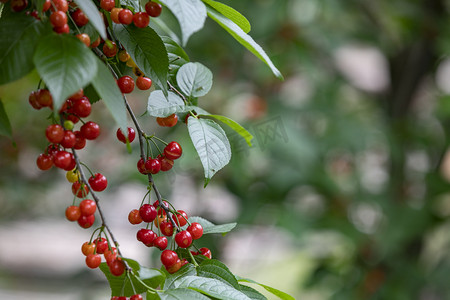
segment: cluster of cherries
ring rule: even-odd
[[[162,171],[168,171],[173,167],[174,161],[180,157],[182,153],[182,149],[180,145],[176,141],[172,141],[166,145],[162,154],[160,154],[154,158],[148,157],[145,161],[142,157],[137,163],[137,167],[138,171],[142,174],[156,174]]]
[[[173,239],[178,247],[186,249],[193,245],[193,241],[202,237],[203,233],[203,228],[201,224],[196,222],[190,223],[187,215],[185,211],[181,210],[170,209],[168,201],[163,201],[162,205],[158,200],[152,204],[147,203],[141,205],[139,209],[134,209],[130,211],[128,218],[129,222],[134,225],[140,224],[143,222],[147,223],[146,228],[142,228],[138,231],[136,236],[138,240],[148,247],[155,247],[163,251],[161,254],[161,261],[169,273],[175,273],[184,265],[189,262],[185,259],[180,259],[175,251],[167,249],[169,242],[168,237]],[[202,248],[197,251],[191,251],[193,255],[201,254],[211,259],[211,251],[206,248]],[[148,228],[150,225],[158,231],[159,235],[153,230]],[[185,230],[182,228],[186,225],[188,225]]]

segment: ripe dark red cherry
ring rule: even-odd
[[[146,3],[145,8],[145,9],[147,13],[150,17],[157,17],[161,14],[162,10],[162,6],[158,3],[151,1],[150,1]]]
[[[85,228],[85,229],[89,228],[94,224],[95,220],[95,215],[90,215],[88,216],[80,216],[80,217],[77,221],[80,227]]]
[[[15,12],[19,12],[25,9],[28,5],[28,1],[26,0],[11,0],[11,1],[10,5],[12,10]]]
[[[71,131],[69,130],[65,130],[63,139],[60,144],[61,144],[62,147],[66,148],[70,148],[74,147],[76,142],[76,138],[75,134]]]
[[[123,9],[119,12],[118,16],[119,22],[122,24],[128,25],[132,23],[133,21],[133,14],[131,10],[127,9]]]
[[[117,258],[118,251],[117,250],[115,247],[112,247],[110,251],[110,249],[106,249],[104,252],[104,256],[106,261],[108,265]]]
[[[151,222],[156,218],[157,214],[157,212],[154,206],[149,204],[144,204],[140,207],[139,212],[141,217],[144,222]]]
[[[107,11],[111,11],[115,6],[115,1],[113,0],[101,0],[100,3],[101,8],[102,8]]]
[[[160,226],[161,233],[166,236],[172,236],[174,231],[174,228],[171,222],[166,221],[162,221],[159,226]]]
[[[77,206],[74,205],[67,207],[65,213],[66,219],[72,222],[76,221],[80,218],[81,214],[80,208]]]
[[[50,16],[50,21],[54,27],[61,27],[67,24],[68,19],[66,13],[61,11],[54,11]]]
[[[52,95],[48,89],[41,89],[37,91],[36,98],[37,101],[41,107],[51,107],[53,103]]]
[[[123,133],[120,128],[118,128],[116,133],[117,139],[123,143],[126,143],[126,138],[124,134]],[[128,132],[127,136],[130,143],[134,141],[135,137],[135,131],[132,127],[128,127]]]
[[[46,136],[48,140],[52,143],[57,144],[61,142],[63,140],[64,136],[64,129],[61,125],[55,124],[51,124],[53,125],[49,125],[46,129]]]
[[[101,256],[98,254],[88,254],[90,255],[86,256],[86,264],[89,268],[93,269],[98,268],[101,262]]]
[[[141,90],[147,90],[151,88],[152,84],[152,80],[150,78],[142,76],[139,76],[136,80],[136,86]]]
[[[160,161],[159,160],[155,158],[156,159],[149,158],[145,163],[145,168],[148,172],[152,174],[156,174],[160,171],[161,167]]]
[[[99,125],[94,122],[90,121],[86,123],[80,128],[81,133],[85,138],[89,140],[93,140],[97,138],[98,137],[100,133],[100,129]]]
[[[85,25],[89,22],[89,20],[82,10],[78,8],[73,12],[71,14],[72,18],[76,24],[77,26],[81,27]]]
[[[30,104],[33,108],[38,110],[42,108],[43,106],[38,102],[37,97],[38,91],[32,91],[29,96],[29,102]]]
[[[103,238],[97,238],[94,242],[94,243],[96,246],[96,252],[100,254],[104,254],[105,252],[108,248],[108,243],[106,239],[102,237]]]
[[[128,216],[128,219],[131,224],[135,225],[139,224],[143,221],[140,215],[140,213],[138,209],[134,209],[132,210],[131,210]]]
[[[117,46],[115,42],[109,40],[108,42],[107,40],[103,46],[103,50],[102,48],[104,54],[108,57],[114,57],[117,53]]]
[[[160,256],[161,261],[164,266],[169,267],[175,264],[179,258],[176,252],[171,250],[164,250],[161,254],[161,258]]]
[[[191,234],[192,238],[193,239],[195,240],[200,238],[203,234],[203,229],[202,225],[196,222],[194,222],[189,226],[187,227],[187,231]]]
[[[122,260],[118,258],[117,258],[109,264],[109,269],[112,275],[117,276],[119,276],[123,274],[125,269],[125,266]]]
[[[161,250],[162,250],[166,249],[168,245],[168,241],[166,237],[164,236],[159,236],[153,241],[153,245]]]
[[[143,12],[138,12],[133,15],[133,23],[134,23],[136,27],[143,28],[147,27],[149,23],[149,16],[147,13]],[[120,18],[120,13],[119,15],[119,20]]]
[[[77,181],[72,184],[72,192],[75,196],[79,198],[83,198],[87,196],[89,192],[89,190],[87,186],[85,185],[83,185],[79,182]]]
[[[178,159],[182,154],[182,149],[178,142],[172,141],[164,148],[164,155],[168,158],[172,160]]]
[[[80,206],[79,204],[81,214],[82,216],[86,216],[93,215],[95,212],[97,207],[95,201],[88,199],[84,199],[86,200],[81,201]]]
[[[147,246],[149,247],[153,246],[153,242],[156,238],[157,237],[156,233],[149,229],[142,228],[144,229],[140,229],[137,233],[137,239]]]
[[[163,118],[159,117],[156,118],[158,125],[165,127],[172,127],[176,125],[178,121],[178,117],[176,114],[172,114],[172,115]]]
[[[65,151],[59,151],[54,155],[53,160],[53,162],[56,167],[63,169],[68,169],[72,162],[72,157],[69,152]]]
[[[97,173],[89,178],[88,183],[89,181],[89,184],[94,191],[100,192],[106,189],[107,185],[107,180],[105,176],[100,173]]]
[[[88,98],[84,96],[79,99],[73,100],[72,103],[72,112],[78,116],[79,117],[84,118],[89,116],[91,112],[91,104]]]
[[[42,12],[45,12],[49,10],[51,5],[51,1],[49,0],[45,0],[44,4],[43,5]]]
[[[167,158],[167,157],[158,155],[160,156],[157,157],[160,162],[161,166],[161,171],[166,171],[170,170],[173,166],[174,163],[173,160]]]
[[[52,157],[51,155],[47,154],[40,154],[37,159],[36,163],[39,169],[43,170],[47,170],[51,168],[53,164]]]
[[[55,6],[57,11],[61,11],[65,13],[66,12],[68,11],[68,2],[65,0],[52,0],[54,7],[52,5],[50,8],[51,11],[55,11]]]
[[[124,76],[120,77],[117,81],[118,86],[122,93],[131,93],[134,89],[135,84],[133,78],[127,75]]]
[[[130,300],[143,300],[143,299],[142,295],[138,294],[134,295],[133,294],[130,298]]]
[[[148,172],[145,167],[145,161],[141,158],[138,162],[137,164],[137,168],[140,173],[143,174],[148,174]]]
[[[200,251],[199,255],[200,254],[203,255],[210,259],[212,258],[211,252],[210,249],[203,247],[199,249]]]
[[[68,24],[64,24],[63,26],[59,27],[55,27],[54,26],[53,31],[59,34],[65,33],[69,33],[70,32],[70,28],[69,28]]]
[[[188,231],[184,230],[179,232],[175,235],[175,241],[180,248],[187,248],[192,245],[192,240],[193,240],[191,235]]]
[[[176,224],[182,227],[182,226],[186,225],[188,217],[185,211],[181,210],[176,211],[180,214],[173,214],[172,217],[173,221],[174,219],[175,224]]]
[[[73,147],[74,149],[79,150],[83,149],[84,148],[86,144],[86,140],[83,135],[82,135],[80,131],[76,131],[74,132],[76,139],[76,141],[74,146]]]

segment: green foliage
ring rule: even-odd
[[[74,0],[74,1],[80,8],[85,14],[89,21],[103,39],[107,38],[106,34],[106,30],[104,22],[102,16],[99,14],[95,4],[92,0]]]
[[[213,80],[213,76],[210,70],[201,64],[199,63],[187,63],[182,66],[179,69],[176,76],[177,83],[182,92],[186,95],[190,97],[199,97],[203,96],[207,94],[211,88]]]
[[[190,222],[196,222],[201,224],[203,228],[203,234],[214,234],[220,233],[224,235],[229,232],[235,228],[237,224],[235,223],[231,223],[216,225],[209,221],[201,217],[195,216],[193,216],[189,218]],[[186,227],[187,229],[187,224]]]
[[[12,130],[10,122],[5,110],[3,102],[2,102],[0,98],[0,135],[6,136],[7,137],[12,138]]]
[[[249,21],[241,14],[237,11],[231,7],[224,4],[223,3],[211,0],[201,0],[205,3],[213,8],[240,27],[245,33],[249,33],[251,29],[251,25]]]

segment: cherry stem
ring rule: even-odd
[[[169,89],[173,91],[180,96],[185,103],[189,102],[187,101],[185,96],[179,91],[178,91],[168,80],[167,83],[169,87]]]
[[[111,230],[107,224],[106,223],[106,219],[101,208],[99,199],[90,186],[87,180],[83,170],[81,167],[81,163],[75,149],[72,149],[72,153],[73,153],[76,164],[79,171],[82,182],[87,186],[93,198],[96,203],[97,207],[102,223],[102,227],[106,229],[112,240],[117,249],[119,255],[122,257],[121,250],[120,252],[119,244],[115,238]],[[123,261],[126,269],[129,270],[133,269],[128,265],[127,261]]]
[[[187,250],[192,260],[194,265],[196,266],[194,267],[199,267],[199,266],[190,250]]]

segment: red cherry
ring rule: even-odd
[[[103,254],[108,248],[108,243],[106,239],[104,238],[96,238],[98,239],[94,240],[94,244],[96,245],[96,252],[100,254]]]
[[[122,93],[131,93],[134,89],[135,84],[133,78],[127,75],[124,76],[120,77],[117,81],[117,83]]]
[[[120,128],[118,128],[116,133],[117,139],[123,143],[126,143],[126,138],[124,134],[123,133]],[[130,143],[134,141],[135,137],[135,131],[132,127],[128,127],[128,134],[127,136]]]
[[[181,227],[185,225],[186,225],[188,217],[185,211],[181,210],[177,210],[177,212],[180,214],[173,214],[172,217],[173,221],[174,219],[175,224],[179,225]]]
[[[140,215],[140,213],[138,209],[134,209],[129,213],[128,218],[129,222],[134,225],[140,224],[143,221]]]
[[[76,138],[75,145],[73,147],[74,149],[79,150],[83,149],[84,148],[86,144],[86,140],[80,131],[75,131],[74,133]]]
[[[160,227],[161,233],[165,235],[166,236],[172,236],[174,231],[174,228],[171,222],[166,221],[162,221],[160,224]]]
[[[38,91],[32,91],[29,96],[29,102],[30,104],[33,108],[38,110],[42,108],[43,106],[38,102],[37,97]]]
[[[113,0],[101,0],[100,3],[101,8],[102,8],[107,11],[111,11],[115,6],[115,1]]]
[[[109,269],[112,275],[117,276],[118,276],[122,275],[125,269],[125,266],[122,260],[118,258],[117,258],[109,264]]]
[[[82,250],[83,255],[88,256],[86,255],[93,254],[95,251],[95,245],[94,243],[87,242],[83,243],[83,244],[81,248],[81,252]]]
[[[153,17],[157,17],[161,14],[162,10],[162,6],[158,3],[151,1],[150,1],[146,3],[145,8],[146,11],[149,16]]]
[[[123,8],[113,8],[111,11],[111,12],[110,16],[112,21],[117,24],[120,24],[119,18],[118,16],[121,10],[123,10]]]
[[[147,13],[143,12],[138,12],[133,15],[133,21],[136,27],[143,28],[147,27],[149,23],[149,16]],[[119,14],[119,21],[120,19],[120,12]]]
[[[45,0],[45,1],[43,5],[42,12],[45,12],[49,10],[51,6],[51,1],[49,0]]]
[[[39,103],[41,107],[51,107],[53,103],[52,95],[48,89],[41,89],[37,91],[36,98],[37,102]]]
[[[65,148],[72,148],[75,146],[76,142],[76,137],[74,133],[70,130],[65,130],[63,139],[61,142],[61,146]]]
[[[133,14],[131,10],[127,9],[123,9],[119,12],[118,16],[119,22],[122,24],[128,25],[132,23],[133,19]]]
[[[39,169],[43,170],[47,170],[51,168],[53,165],[52,156],[48,154],[40,154],[37,159],[36,163]]]
[[[172,141],[164,148],[164,155],[168,158],[172,160],[178,159],[182,154],[182,149],[178,142]]]
[[[86,123],[80,128],[81,133],[85,138],[89,140],[93,140],[97,138],[100,134],[100,129],[99,125],[94,122],[90,121]]]
[[[153,245],[161,250],[162,250],[166,249],[168,245],[168,241],[166,237],[164,236],[159,236],[153,241]]]
[[[172,127],[176,125],[178,121],[178,117],[176,114],[172,114],[172,115],[163,118],[157,117],[156,120],[158,124],[159,125],[165,127]]]
[[[157,159],[156,158],[154,159],[149,158],[145,163],[145,168],[147,171],[148,172],[152,174],[156,174],[160,171],[161,167],[160,161]]]
[[[53,159],[56,153],[60,151],[59,145],[55,144],[50,144],[47,148],[47,152],[52,158]]]
[[[98,254],[88,254],[86,258],[86,264],[89,268],[94,269],[98,267],[101,263],[101,256]]]
[[[179,232],[175,235],[175,241],[179,247],[183,248],[187,248],[192,245],[192,240],[193,240],[191,235],[188,231],[184,230]]]
[[[73,100],[72,103],[72,112],[78,116],[79,117],[84,118],[89,116],[91,112],[91,104],[88,98],[84,96],[79,99]]]
[[[203,234],[203,229],[202,225],[196,222],[192,222],[190,226],[187,227],[187,231],[191,234],[192,238],[193,239],[195,240],[200,238]]]
[[[150,78],[142,76],[139,76],[136,80],[136,86],[141,90],[147,90],[151,88],[152,84],[152,80]]]
[[[68,33],[70,32],[70,28],[69,28],[68,24],[64,24],[63,26],[59,27],[55,27],[54,26],[53,31],[59,34]]]
[[[161,254],[161,258],[160,256],[161,261],[164,266],[169,267],[175,264],[179,258],[176,252],[171,250],[164,250]]]
[[[72,193],[79,198],[83,198],[87,196],[89,192],[88,186],[84,185],[77,181],[72,184]]]
[[[64,169],[65,171],[69,171],[73,170],[76,166],[76,162],[73,154],[71,153],[69,153],[70,157],[70,161],[68,165]]]
[[[80,216],[80,217],[77,221],[79,225],[83,228],[89,228],[94,224],[95,220],[95,215],[91,215],[87,216]]]
[[[115,42],[111,41],[107,41],[103,46],[103,53],[108,57],[114,57],[117,53],[117,46]]]
[[[107,185],[107,180],[105,176],[100,173],[98,173],[90,177],[88,181],[91,188],[95,191],[100,192],[106,189]]]
[[[174,265],[173,263],[173,265],[168,267],[166,265],[166,270],[171,274],[175,273],[176,272],[180,269],[182,265],[182,262],[179,258]]]
[[[26,0],[11,0],[11,1],[10,5],[12,10],[15,12],[19,12],[25,9],[28,5],[28,1]]]
[[[156,233],[149,229],[140,229],[137,233],[137,239],[147,246],[149,247],[153,246],[153,242],[156,238],[157,237]]]
[[[56,11],[50,14],[50,21],[54,27],[61,27],[67,24],[68,19],[66,13],[61,11]]]
[[[171,160],[164,156],[160,156],[160,155],[157,157],[160,162],[161,166],[161,171],[166,171],[170,170],[173,166],[174,163],[173,160]]]
[[[157,214],[156,208],[149,204],[144,204],[140,207],[139,212],[141,217],[143,221],[148,223],[153,221],[156,218]]]
[[[91,48],[95,48],[99,46],[101,41],[100,36],[90,45]]]
[[[54,155],[53,162],[56,167],[66,170],[72,163],[72,157],[70,153],[66,151],[59,151]]]
[[[130,300],[143,300],[143,299],[142,295],[138,294],[134,295],[133,294],[130,298]]]
[[[72,18],[78,27],[81,27],[85,25],[90,21],[81,9],[76,9],[75,11],[71,13]]]
[[[110,249],[106,249],[104,252],[104,256],[106,261],[108,265],[117,258],[117,255],[118,253],[116,248],[112,247],[110,251]]]
[[[81,214],[80,208],[77,206],[74,205],[67,207],[65,213],[66,219],[72,222],[76,221],[80,218]]]
[[[143,174],[148,174],[148,172],[145,167],[145,161],[141,158],[138,162],[137,164],[137,168],[140,173]]]
[[[84,91],[85,90],[81,89],[76,92],[76,93],[69,97],[69,100],[72,101],[79,99],[81,99],[84,95]]]
[[[64,129],[61,125],[55,124],[51,124],[53,125],[49,125],[46,129],[46,136],[48,140],[52,143],[58,144],[59,143],[63,140],[64,136]]]
[[[54,5],[55,6],[57,11],[61,11],[64,12],[64,13],[68,11],[68,2],[65,0],[52,0]],[[50,8],[51,11],[55,11],[55,9],[52,5]]]
[[[198,250],[200,250],[200,254],[205,256],[210,259],[212,258],[211,252],[210,249],[203,247]]]
[[[95,201],[88,199],[84,199],[86,200],[81,201],[80,206],[79,204],[81,214],[82,216],[86,216],[93,215],[95,212],[97,207]]]

